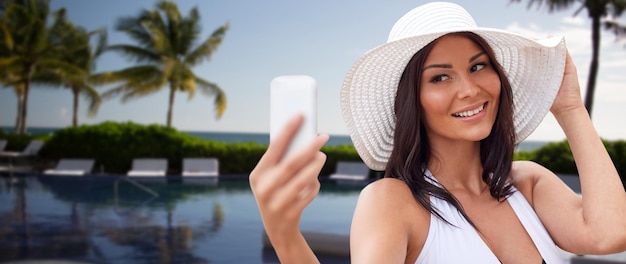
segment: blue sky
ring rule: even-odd
[[[353,63],[366,51],[385,42],[390,28],[401,15],[426,1],[390,0],[326,0],[304,1],[275,0],[271,1],[239,0],[220,1],[212,0],[177,0],[180,10],[184,15],[194,6],[198,6],[202,19],[202,40],[223,23],[230,22],[230,27],[222,44],[210,60],[194,69],[196,74],[219,85],[227,95],[228,105],[221,119],[216,119],[211,98],[198,94],[190,102],[185,94],[178,93],[174,108],[173,126],[182,131],[269,132],[269,85],[272,78],[287,74],[303,74],[313,76],[318,81],[318,131],[332,134],[347,134],[341,113],[339,99],[340,89],[344,76]],[[549,14],[546,8],[526,8],[527,1],[511,5],[508,0],[455,1],[469,11],[480,26],[505,29],[535,37],[550,35],[564,35],[573,58],[577,65],[583,94],[591,54],[589,22],[584,12],[573,18],[574,9]],[[593,116],[593,120],[601,136],[608,139],[626,139],[626,126],[623,115],[626,109],[626,42],[617,42],[611,33],[603,32],[601,58]],[[70,19],[90,30],[105,27],[108,31],[110,44],[130,43],[125,36],[113,29],[117,17],[136,15],[142,8],[151,8],[156,1],[100,0],[81,1],[71,0],[51,0],[51,9],[66,8]],[[105,101],[95,118],[87,118],[86,101],[82,99],[79,114],[79,123],[97,123],[109,120],[165,124],[167,108],[167,88],[159,93],[123,104],[117,99]],[[28,127],[63,127],[71,124],[72,97],[69,89],[36,87],[31,90],[28,112]],[[13,126],[16,116],[16,98],[12,90],[3,88],[0,92],[0,126]],[[528,140],[560,140],[566,138],[550,113]],[[127,67],[133,64],[114,53],[107,53],[98,60],[97,71],[115,70]],[[626,18],[619,21],[626,24]]]

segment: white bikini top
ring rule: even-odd
[[[431,213],[429,231],[424,246],[415,263],[419,264],[434,263],[492,263],[497,264],[501,263],[477,232],[460,213],[458,209],[444,200],[431,196],[430,202],[451,225]],[[513,194],[509,196],[507,200],[518,218],[531,238],[546,264],[565,264],[566,260],[561,254],[533,209],[523,195],[517,189],[513,189]],[[427,171],[427,178],[434,180],[429,171]]]

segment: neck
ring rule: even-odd
[[[466,191],[476,194],[481,194],[485,189],[486,185],[482,179],[483,168],[480,156],[480,142],[431,142],[431,149],[432,157],[428,165],[428,168],[438,181],[442,185],[451,192],[458,190]]]

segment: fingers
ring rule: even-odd
[[[279,161],[288,147],[293,138],[302,124],[304,117],[302,114],[296,114],[287,122],[284,128],[276,137],[272,139],[266,152],[260,160],[257,166],[261,169],[265,168],[267,166],[271,166]]]
[[[321,148],[329,139],[328,135],[324,134],[318,136],[305,147],[299,150],[293,155],[286,157],[283,162],[280,162],[276,168],[283,172],[280,174],[286,174],[293,175],[298,171],[305,165],[313,160],[314,156],[318,153]]]
[[[319,173],[326,160],[326,155],[321,152],[317,152],[313,157],[313,159],[308,163],[281,188],[277,190],[268,207],[271,211],[283,211],[286,217],[291,219],[299,217],[301,213],[304,209],[316,196],[319,193],[320,185],[318,178]]]
[[[320,161],[315,157],[319,154],[319,149],[326,143],[329,137],[325,134],[317,137],[308,145],[302,149],[277,163],[272,165],[261,173],[257,173],[258,168],[256,168],[251,175],[251,184],[254,192],[259,193],[261,199],[266,195],[270,195],[278,189],[282,188],[291,180],[303,170],[312,164]],[[315,172],[316,180],[325,160],[325,155],[324,160]]]
[[[319,135],[304,147],[289,156],[283,157],[292,139],[295,135],[303,122],[303,115],[297,115],[289,120],[278,136],[273,138],[266,152],[250,175],[250,185],[260,210],[266,229],[277,230],[291,230],[296,227],[303,210],[315,197],[319,193],[320,185],[318,176],[326,160],[326,155],[319,150],[328,141],[329,136],[325,134]]]
[[[570,112],[570,110],[584,107],[580,91],[580,85],[578,79],[577,70],[569,51],[566,54],[566,62],[562,81],[555,99],[550,109],[550,110],[557,119],[564,113]]]

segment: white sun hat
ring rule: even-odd
[[[359,59],[348,72],[341,91],[341,102],[342,112],[352,141],[362,160],[373,170],[384,170],[393,148],[393,141],[395,126],[394,106],[397,88],[402,72],[413,55],[429,43],[446,34],[454,32],[472,32],[484,38],[495,53],[496,59],[502,67],[512,87],[514,106],[514,123],[517,143],[521,142],[538,126],[550,109],[562,81],[567,53],[563,37],[553,37],[541,40],[536,40],[517,34],[497,29],[478,27],[469,13],[459,5],[443,2],[432,2],[413,9],[400,18],[391,29],[387,43],[370,50]]]

